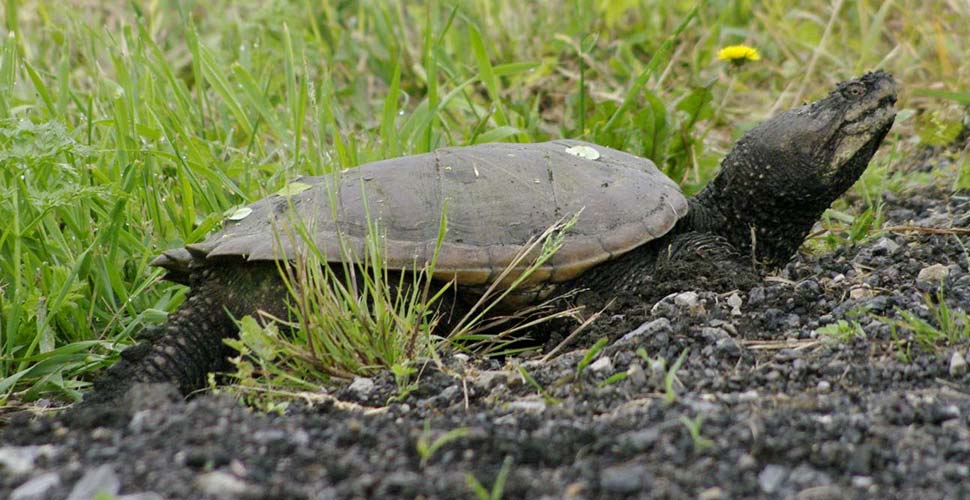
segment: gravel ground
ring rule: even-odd
[[[168,385],[137,386],[124,406],[51,417],[35,417],[25,412],[6,416],[0,426],[0,498],[89,498],[98,488],[125,498],[473,498],[470,477],[490,489],[507,463],[504,498],[798,498],[970,498],[970,342],[943,343],[935,352],[918,347],[907,330],[892,331],[887,318],[899,318],[899,308],[931,319],[926,296],[944,282],[945,301],[954,310],[970,304],[969,237],[900,230],[832,253],[804,255],[751,289],[722,293],[693,288],[648,304],[620,300],[572,350],[544,364],[534,360],[479,360],[447,355],[447,371],[426,370],[417,389],[401,402],[384,404],[396,392],[390,378],[358,380],[337,392],[290,405],[285,416],[256,412],[226,396],[205,395],[183,402]],[[945,228],[970,226],[970,197],[931,191],[885,196],[888,224]],[[577,368],[592,340],[603,335],[612,340],[583,371]],[[847,334],[837,340],[815,330],[845,319]],[[675,377],[669,367],[686,351]],[[520,374],[528,371],[542,391]]]

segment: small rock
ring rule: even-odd
[[[543,412],[546,408],[546,403],[541,399],[535,398],[537,399],[523,399],[512,401],[507,404],[507,408],[510,410],[522,411],[528,413],[538,413]]]
[[[849,293],[850,298],[856,300],[861,299],[870,298],[874,296],[874,291],[868,286],[865,285],[852,288]]]
[[[42,500],[53,497],[49,493],[51,489],[60,484],[60,478],[58,474],[54,472],[48,472],[37,476],[27,481],[19,486],[10,493],[10,500]]]
[[[610,356],[602,356],[592,363],[588,367],[590,371],[596,373],[600,373],[604,372],[611,373],[613,370],[613,364]]]
[[[699,298],[697,293],[692,291],[688,291],[677,294],[673,297],[673,301],[676,306],[684,308],[688,308],[696,306],[698,302]]]
[[[29,473],[34,469],[34,462],[38,457],[43,456],[49,458],[55,455],[58,449],[51,445],[34,445],[32,446],[14,446],[0,447],[0,470],[11,476],[18,476]]]
[[[710,327],[706,326],[701,328],[701,336],[706,340],[710,342],[714,342],[721,339],[729,338],[728,334],[724,329],[720,328]]]
[[[444,401],[449,401],[458,395],[460,390],[457,385],[451,385],[442,390],[438,395],[439,398]]]
[[[769,464],[758,474],[758,482],[763,492],[770,494],[777,492],[788,474],[787,468],[779,465]]]
[[[959,377],[965,375],[968,370],[967,362],[964,356],[958,351],[954,351],[949,362],[949,374],[953,377]]]
[[[736,336],[738,333],[737,327],[730,322],[717,319],[715,319],[708,322],[711,327],[720,328],[726,331],[729,335]]]
[[[375,384],[372,379],[364,377],[356,377],[347,389],[354,393],[359,397],[366,397],[373,391]]]
[[[851,485],[857,488],[864,489],[871,487],[874,483],[873,479],[869,476],[853,476],[851,481]]]
[[[687,310],[690,314],[695,315],[703,314],[704,310],[704,305],[700,302],[698,293],[691,291],[680,293],[674,296],[673,301],[675,306],[684,310]]]
[[[699,500],[718,500],[723,499],[727,497],[723,490],[719,487],[715,486],[704,490],[698,496]]]
[[[755,287],[750,290],[748,294],[748,301],[749,305],[756,306],[761,304],[765,302],[766,298],[766,292],[764,287]]]
[[[894,241],[885,237],[881,237],[872,247],[872,255],[893,255],[900,247],[900,245]]]
[[[255,495],[255,488],[248,483],[227,472],[215,471],[199,475],[195,480],[195,485],[206,495],[214,498],[227,499],[243,497],[245,495]]]
[[[480,372],[473,378],[473,384],[486,390],[490,390],[499,385],[506,385],[509,381],[510,373],[502,370],[485,370]]]
[[[602,470],[600,478],[600,485],[606,492],[620,494],[629,494],[640,491],[644,486],[647,472],[644,467],[636,464],[622,464],[608,467]]]
[[[639,363],[632,363],[627,370],[627,379],[632,385],[636,386],[640,386],[646,383],[646,375]]]
[[[651,308],[650,312],[652,316],[656,316],[667,317],[675,315],[676,311],[676,308],[671,302],[667,300],[669,298],[664,298],[654,304]]]
[[[752,470],[756,467],[757,463],[756,459],[751,455],[747,453],[743,453],[738,460],[738,466],[739,470],[744,471]]]
[[[800,296],[808,298],[816,298],[821,292],[821,288],[817,280],[809,278],[796,284],[795,288],[795,292]]]
[[[642,337],[654,335],[661,332],[671,333],[672,329],[670,321],[666,318],[661,317],[657,319],[644,323],[632,331],[624,335],[620,340],[620,342],[633,342]]]
[[[654,427],[627,432],[620,436],[618,440],[624,447],[636,452],[641,452],[648,449],[655,444],[660,437],[660,430]]]
[[[262,444],[267,444],[282,441],[288,436],[285,430],[276,428],[257,430],[251,434],[251,438],[256,442]]]
[[[727,304],[732,308],[731,312],[732,316],[739,316],[743,314],[740,308],[743,303],[743,301],[738,293],[733,293],[727,300]]]
[[[747,391],[741,392],[737,394],[737,400],[740,402],[747,402],[756,401],[761,397],[756,389],[752,389]]]
[[[806,488],[800,491],[795,496],[795,500],[841,500],[849,498],[841,487],[833,485],[823,485]]]
[[[734,357],[741,355],[741,348],[735,339],[730,337],[726,337],[717,340],[715,344],[715,351],[723,355]]]
[[[114,470],[110,465],[103,465],[87,471],[76,484],[67,498],[67,500],[90,500],[98,495],[111,497],[116,496],[121,487],[121,482]]]
[[[818,382],[817,387],[817,391],[821,393],[826,393],[830,392],[831,388],[831,383],[825,380],[823,380]]]
[[[138,493],[128,494],[115,497],[118,500],[166,500],[163,496],[155,492],[140,492]]]
[[[944,265],[938,263],[925,267],[919,271],[916,280],[917,285],[926,288],[931,288],[937,286],[945,280],[949,273],[949,269]]]

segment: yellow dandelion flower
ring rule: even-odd
[[[720,49],[717,55],[718,60],[731,62],[737,65],[741,65],[748,61],[756,61],[760,60],[760,55],[756,49],[752,47],[744,45],[732,45]]]

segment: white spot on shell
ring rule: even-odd
[[[569,154],[582,158],[589,160],[596,160],[601,157],[600,153],[594,148],[589,146],[583,145],[578,145],[567,148],[565,151]]]
[[[241,207],[229,215],[227,219],[235,221],[241,220],[249,216],[253,211],[250,207]]]

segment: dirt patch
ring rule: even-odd
[[[137,386],[124,407],[102,408],[47,419],[20,414],[5,422],[0,447],[0,497],[61,498],[93,483],[118,494],[143,494],[142,498],[469,498],[471,476],[488,489],[508,462],[505,498],[612,498],[630,496],[681,498],[964,498],[970,496],[970,379],[967,373],[968,343],[966,339],[932,353],[907,341],[908,332],[889,326],[900,308],[933,323],[926,296],[943,282],[945,302],[956,311],[970,303],[969,237],[901,230],[862,244],[815,256],[802,255],[775,275],[738,292],[701,284],[649,303],[622,296],[589,335],[613,340],[580,374],[578,367],[585,353],[574,349],[547,363],[518,359],[516,364],[446,355],[447,370],[426,369],[416,390],[401,401],[386,404],[397,392],[389,376],[354,383],[334,393],[291,405],[285,416],[258,413],[225,396],[204,395],[185,402],[165,386]],[[887,198],[884,210],[892,224],[936,227],[967,226],[970,197],[923,192]],[[817,328],[845,320],[842,341],[817,334]],[[680,370],[672,377],[669,368],[683,354]],[[519,370],[525,370],[543,390],[526,381]]]

